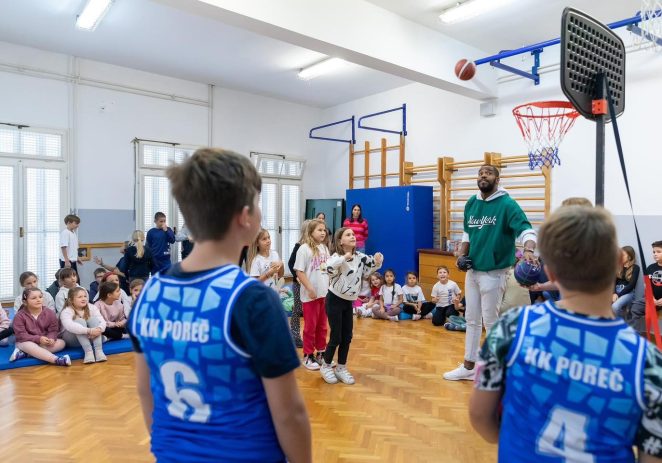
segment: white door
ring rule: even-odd
[[[0,298],[13,298],[20,292],[18,277],[24,271],[31,271],[38,275],[42,287],[48,286],[53,279],[56,271],[59,267],[59,234],[64,225],[62,220],[65,214],[65,164],[58,162],[7,159],[0,161],[0,236]]]

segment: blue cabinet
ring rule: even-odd
[[[396,272],[396,283],[404,284],[406,271],[418,271],[418,248],[433,248],[433,188],[429,186],[401,186],[392,187],[346,190],[346,216],[350,218],[352,205],[361,204],[363,216],[368,220],[369,234],[366,246],[366,253],[383,252],[385,259],[381,272],[390,267]]]

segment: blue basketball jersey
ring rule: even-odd
[[[141,297],[131,315],[131,331],[138,340],[150,370],[154,406],[152,434],[152,451],[159,462],[180,461],[193,462],[238,461],[280,462],[286,460],[277,439],[261,378],[251,367],[251,357],[234,343],[230,335],[232,310],[243,290],[250,285],[259,284],[233,264],[192,275],[189,279],[159,274],[148,281]]]
[[[634,462],[632,447],[645,407],[642,394],[644,374],[646,341],[622,320],[606,320],[577,315],[558,309],[550,300],[543,304],[526,307],[521,313],[516,335],[507,357],[507,371],[499,445],[499,461],[511,463],[562,463]]]

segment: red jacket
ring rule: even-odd
[[[42,335],[50,339],[57,339],[59,331],[59,323],[55,311],[43,306],[42,311],[36,319],[31,315],[27,309],[20,309],[16,314],[14,318],[13,324],[16,341],[17,343],[31,341],[39,344]]]
[[[367,220],[363,217],[363,222],[352,221],[348,218],[346,218],[343,223],[343,227],[350,228],[353,230],[356,238],[356,247],[364,248],[366,242],[368,238],[368,224]]]

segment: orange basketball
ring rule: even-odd
[[[473,78],[475,74],[476,70],[476,65],[472,62],[465,59],[461,59],[456,63],[455,68],[455,73],[458,78],[465,81]]]

